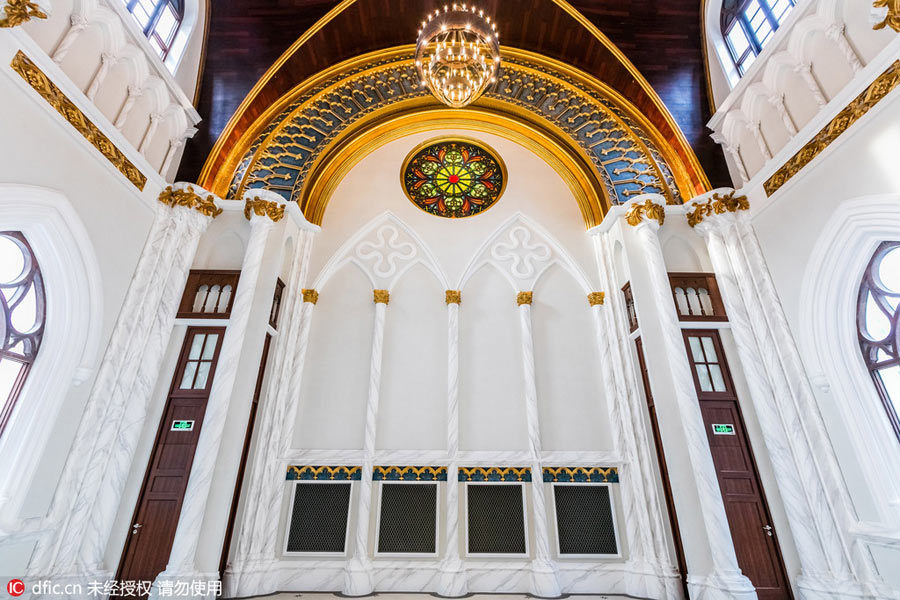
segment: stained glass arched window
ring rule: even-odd
[[[0,231],[0,433],[5,428],[28,373],[39,349],[44,329],[45,301],[43,282],[39,266],[27,241],[20,232]]]
[[[890,421],[896,433],[900,438],[900,420],[897,415],[900,408],[900,322],[900,246],[900,241],[883,242],[876,251],[865,272],[859,294],[857,317],[860,343],[863,355]]]
[[[402,184],[409,199],[420,208],[434,215],[449,218],[467,217],[480,213],[494,205],[503,193],[506,183],[506,172],[505,167],[496,152],[480,142],[463,138],[446,138],[429,141],[414,150],[406,159],[402,173]]]

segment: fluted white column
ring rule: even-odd
[[[517,301],[518,305],[523,356],[524,387],[523,386],[531,463],[535,546],[532,564],[533,594],[542,597],[559,597],[561,593],[555,565],[551,559],[547,510],[541,463],[541,447],[539,417],[536,386],[531,307],[533,296],[532,292],[518,292]]]
[[[818,106],[822,107],[827,104],[827,100],[824,95],[822,87],[816,79],[811,69],[811,65],[808,63],[802,63],[795,68],[795,70],[801,77],[806,84],[808,89],[813,96]]]
[[[626,220],[632,226],[643,255],[646,269],[650,279],[663,346],[667,355],[673,386],[672,393],[676,400],[697,487],[697,492],[704,523],[704,532],[711,556],[713,570],[705,579],[704,598],[727,600],[758,598],[756,592],[748,578],[742,574],[738,565],[729,526],[700,408],[671,291],[658,231],[665,218],[665,198],[657,195],[642,195],[628,203],[629,211]]]
[[[281,322],[272,355],[272,368],[260,406],[259,424],[255,438],[258,444],[249,458],[247,488],[254,491],[243,498],[244,506],[237,529],[235,557],[225,572],[224,590],[225,596],[244,596],[250,593],[269,593],[277,590],[266,587],[265,570],[275,558],[278,518],[285,477],[284,466],[280,458],[287,441],[282,439],[282,425],[287,418],[288,406],[296,407],[296,395],[299,387],[290,384],[302,371],[310,324],[319,293],[311,289],[300,289],[306,280],[314,230],[301,230],[295,245],[282,308]]]
[[[92,80],[86,93],[86,96],[93,102],[100,87],[104,81],[111,67],[116,64],[118,59],[115,55],[105,52],[101,54],[101,63],[99,68]]]
[[[447,365],[448,369],[447,396],[447,444],[448,458],[446,502],[446,540],[440,567],[440,577],[438,581],[438,594],[447,597],[458,597],[466,595],[468,590],[466,577],[459,551],[459,490],[458,475],[459,427],[459,307],[461,300],[461,291],[447,290],[445,296],[448,318],[448,354]]]
[[[786,108],[784,100],[784,93],[769,98],[770,102],[775,108],[790,136],[795,136],[798,132],[797,128]]]
[[[388,290],[374,290],[375,314],[366,413],[361,480],[359,486],[357,518],[352,557],[347,563],[343,588],[343,593],[352,596],[361,596],[371,594],[374,590],[374,585],[368,551],[372,503],[373,477],[377,422],[380,397],[380,390],[385,321],[389,295]]]
[[[124,301],[52,503],[50,515],[62,523],[53,536],[39,540],[28,567],[29,575],[110,575],[103,570],[103,558],[145,416],[165,348],[170,336],[188,272],[202,234],[214,216],[220,212],[212,195],[200,196],[189,184],[176,184],[161,194],[157,214]],[[104,427],[97,429],[97,422],[104,422]]]
[[[164,117],[161,113],[150,113],[150,122],[146,131],[139,145],[138,150],[141,153],[145,153],[146,149],[148,148],[154,137],[158,128]]]
[[[245,196],[245,214],[250,222],[250,232],[241,269],[241,276],[233,301],[228,325],[223,339],[196,449],[167,568],[157,579],[195,580],[200,577],[195,564],[195,557],[200,538],[202,521],[205,513],[234,386],[239,361],[244,348],[247,329],[257,291],[257,285],[269,234],[273,226],[284,215],[284,199],[271,192],[264,196],[260,190],[249,190]]]
[[[735,166],[743,183],[749,182],[749,175],[746,167],[740,154],[739,148],[731,144],[724,135],[715,132],[710,136],[714,141],[722,146],[726,153],[730,155]]]
[[[630,348],[631,341],[625,330],[626,317],[624,311],[618,312],[621,303],[617,293],[611,293],[609,300],[603,292],[592,292],[588,297],[594,321],[604,386],[604,394],[609,408],[614,447],[623,458],[623,463],[619,469],[625,527],[629,537],[629,572],[625,579],[628,593],[635,596],[680,599],[683,595],[675,562],[668,549],[663,518],[665,510],[657,493],[655,473],[652,466],[652,443],[643,418],[644,404],[633,376],[635,369]],[[601,283],[606,289],[615,290],[609,258],[609,245],[606,233],[595,231],[593,235]]]
[[[698,198],[693,205],[708,207],[694,224],[695,230],[705,238],[753,400],[800,559],[801,572],[796,585],[803,599],[831,599],[865,595],[867,588],[860,582],[874,571],[867,555],[860,555],[856,566],[853,562],[852,548],[841,531],[839,510],[848,504],[847,494],[829,443],[823,438],[821,446],[816,446],[810,433],[823,427],[790,333],[761,254],[757,253],[756,239],[747,211],[749,205],[743,197],[734,199],[734,190],[720,189]]]
[[[129,85],[127,88],[127,94],[126,99],[116,118],[114,125],[119,130],[123,129],[132,110],[138,98],[143,95],[143,88],[133,85]]]
[[[89,23],[88,19],[82,15],[73,13],[70,17],[70,25],[63,37],[52,53],[52,59],[57,65],[61,64],[69,50],[79,35],[82,33]]]

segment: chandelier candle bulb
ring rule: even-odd
[[[473,6],[453,4],[445,7],[443,13],[436,9],[434,15],[429,14],[418,32],[415,63],[422,85],[427,88],[443,103],[455,108],[463,107],[475,101],[496,78],[500,63],[499,46],[499,37],[496,33],[496,24]]]

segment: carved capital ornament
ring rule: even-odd
[[[10,28],[18,26],[27,22],[33,18],[40,19],[48,19],[48,14],[42,10],[38,3],[25,0],[6,0],[3,9],[5,16],[0,17],[0,28]]]
[[[656,203],[651,199],[647,199],[644,203],[636,203],[631,206],[625,216],[626,222],[633,227],[641,224],[645,218],[658,221],[659,225],[663,225],[665,218],[665,210],[663,206]]]
[[[688,224],[693,228],[703,221],[704,218],[709,216],[748,210],[749,208],[749,203],[746,196],[735,196],[736,191],[732,190],[729,194],[724,194],[714,193],[711,198],[704,202],[692,202],[694,208],[691,212],[687,213]]]
[[[303,302],[307,303],[316,304],[319,296],[318,292],[314,289],[302,289]]]
[[[587,297],[590,305],[591,306],[603,305],[605,301],[605,292],[590,292]]]
[[[520,291],[517,296],[517,303],[519,306],[526,305],[531,305],[533,298],[533,291]]]
[[[377,289],[373,291],[374,302],[377,304],[379,303],[387,305],[390,299],[390,295],[388,290],[379,290]]]
[[[269,201],[257,197],[253,198],[247,198],[245,202],[244,217],[249,220],[254,215],[262,217],[267,217],[276,223],[284,217],[285,208],[285,204],[281,204],[273,201]]]
[[[159,201],[163,204],[171,207],[180,206],[196,210],[203,215],[214,218],[223,212],[216,204],[213,195],[202,196],[194,191],[193,186],[188,186],[183,189],[175,189],[170,185],[159,195]]]
[[[461,303],[461,291],[457,290],[446,290],[445,295],[445,300],[446,304],[457,304],[457,305]]]

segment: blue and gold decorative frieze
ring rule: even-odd
[[[531,470],[527,467],[518,468],[514,467],[460,467],[458,470],[458,481],[463,482],[531,482]]]
[[[619,483],[617,467],[543,467],[543,482],[589,483]]]
[[[447,468],[440,466],[375,466],[373,470],[373,480],[378,481],[382,480],[387,481],[447,481]]]
[[[286,480],[323,480],[340,481],[361,480],[361,466],[289,466],[287,470]]]
[[[641,125],[612,99],[586,87],[558,70],[510,56],[505,58],[495,85],[485,93],[485,99],[510,105],[511,110],[540,116],[555,125],[579,147],[590,160],[612,203],[623,204],[634,196],[647,193],[663,194],[671,203],[681,203],[680,193],[672,170],[660,150]],[[307,177],[321,156],[345,129],[389,105],[429,97],[428,91],[420,85],[412,56],[398,56],[373,62],[340,74],[303,94],[288,105],[257,135],[235,168],[228,194],[237,198],[247,189],[267,189],[280,194],[287,200],[298,200]]]

